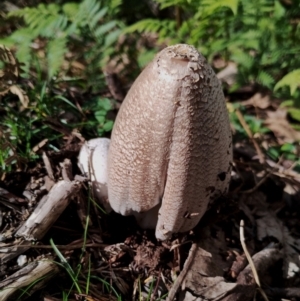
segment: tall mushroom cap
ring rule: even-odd
[[[179,44],[163,49],[143,71],[136,80],[129,91],[120,109],[113,129],[108,157],[108,193],[110,205],[115,211],[125,215],[131,214],[144,216],[148,210],[160,205],[156,230],[156,237],[161,240],[169,239],[172,233],[188,231],[193,228],[200,220],[207,208],[209,201],[218,194],[226,192],[230,178],[232,154],[230,126],[223,93],[219,82],[215,74],[204,58],[194,47],[183,44]]]

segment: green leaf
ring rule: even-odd
[[[96,111],[98,112],[94,112],[96,113],[94,114],[97,121],[101,124],[102,124],[104,123],[106,119],[105,115],[103,115],[103,111]]]
[[[97,111],[101,111],[104,113],[101,115],[104,115],[109,111],[113,108],[112,107],[110,99],[106,98],[103,98],[99,97],[93,100],[94,104],[92,108],[92,110]]]
[[[294,145],[291,143],[286,143],[282,145],[280,149],[281,149],[282,152],[292,152],[296,151],[296,149],[295,145]]]
[[[121,30],[119,29],[117,30],[115,30],[106,35],[105,40],[105,46],[107,47],[109,46],[118,40],[118,39],[121,34]]]
[[[143,32],[157,32],[157,27],[161,27],[162,26],[162,22],[160,20],[152,19],[146,19],[139,21],[130,26],[126,27],[123,31],[124,33]]]
[[[300,84],[300,69],[296,69],[286,75],[278,82],[277,83],[274,88],[274,91],[276,91],[280,88],[287,85],[290,89],[290,94],[293,95]]]
[[[280,107],[293,107],[295,103],[295,101],[291,99],[289,100],[285,100],[281,102]]]
[[[62,10],[67,17],[71,20],[73,20],[74,16],[77,14],[79,6],[77,3],[65,3],[62,8]]]
[[[285,8],[281,5],[280,1],[276,0],[278,1],[275,1],[274,8],[274,16],[277,20],[278,19],[282,18],[285,14]]]
[[[223,7],[227,7],[230,8],[234,15],[236,15],[239,2],[239,0],[217,0],[213,1],[209,0],[203,0],[202,2],[205,7],[205,13],[208,15],[210,15],[216,10]]]
[[[272,76],[266,72],[262,70],[261,70],[258,75],[256,79],[256,81],[262,85],[270,88],[274,82],[274,80]]]
[[[288,112],[293,119],[299,121],[300,123],[300,109],[293,108],[289,108],[288,111]]]
[[[275,160],[279,158],[280,154],[280,153],[276,148],[272,147],[270,147],[267,151],[267,153],[271,158]]]
[[[47,48],[48,70],[48,77],[51,78],[57,73],[61,66],[64,60],[64,56],[67,50],[66,46],[67,42],[66,38],[60,38],[58,39],[52,40],[48,42]]]
[[[98,26],[94,33],[96,37],[101,38],[99,37],[103,38],[104,33],[105,34],[115,27],[117,23],[114,19],[113,21],[110,21],[102,25]]]
[[[114,122],[110,120],[108,120],[108,122],[107,120],[103,126],[103,130],[106,132],[110,132],[112,130]]]
[[[103,8],[95,14],[90,22],[90,26],[92,29],[95,28],[96,24],[105,16],[108,10],[108,7],[105,7]]]

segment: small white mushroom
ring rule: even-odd
[[[107,161],[110,139],[106,138],[97,138],[85,142],[82,147],[78,159],[78,165],[81,170],[81,172],[91,180],[94,194],[97,200],[101,201],[106,211],[110,212],[111,208],[108,202],[107,181]]]
[[[156,237],[161,240],[169,239],[172,233],[188,231],[196,225],[207,209],[208,203],[218,195],[227,191],[230,178],[232,153],[230,125],[221,86],[214,72],[205,59],[194,47],[182,43],[162,50],[137,78],[127,95],[120,109],[113,129],[108,157],[108,193],[110,205],[115,211],[124,215],[134,214],[144,227],[152,227],[156,225]]]

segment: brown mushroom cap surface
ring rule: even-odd
[[[200,220],[207,208],[209,201],[218,194],[226,192],[230,178],[232,154],[230,126],[223,93],[219,82],[214,72],[205,59],[194,47],[183,44],[179,44],[163,49],[143,71],[136,80],[129,91],[120,109],[113,129],[108,157],[108,194],[111,207],[116,211],[124,215],[135,214],[147,211],[161,203],[156,228],[156,237],[161,240],[169,239],[172,233],[188,231],[193,228]]]

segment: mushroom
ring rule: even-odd
[[[134,215],[144,227],[156,227],[156,237],[160,240],[169,239],[173,233],[190,231],[199,221],[207,209],[209,202],[219,195],[227,192],[231,169],[232,152],[230,123],[221,86],[214,72],[205,59],[194,47],[184,44],[180,44],[164,48],[143,71],[133,84],[120,108],[113,128],[108,155],[108,178],[107,182],[109,202],[113,210],[123,215]]]
[[[108,202],[107,181],[107,161],[110,139],[106,138],[96,138],[85,142],[81,148],[78,159],[78,165],[82,173],[90,179],[92,184],[93,191],[95,198],[101,202],[104,208],[107,212],[111,212],[111,208]]]

